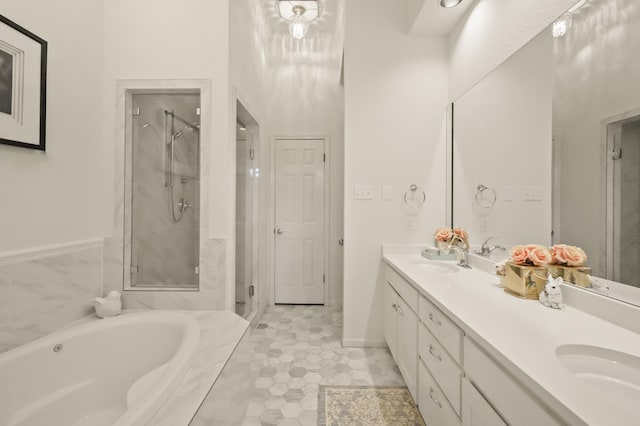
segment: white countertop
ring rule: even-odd
[[[445,274],[423,271],[411,262],[421,258],[419,249],[388,245],[383,247],[383,260],[416,287],[419,292],[435,304],[446,314],[471,338],[508,369],[511,374],[519,380],[568,424],[607,425],[623,425],[640,424],[640,414],[638,407],[625,405],[575,377],[562,365],[554,352],[559,345],[570,344],[592,345],[626,353],[640,357],[640,334],[631,331],[569,306],[561,310],[551,309],[536,301],[520,299],[506,293],[499,286],[499,278],[495,275],[484,272],[477,268]]]

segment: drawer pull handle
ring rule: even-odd
[[[442,361],[442,360],[441,356],[437,353],[435,348],[431,345],[429,345],[429,353],[440,362]]]
[[[442,408],[442,403],[437,399],[433,396],[434,392],[434,389],[430,387],[430,389],[429,396],[432,401],[440,408]]]
[[[439,326],[443,325],[442,324],[441,321],[437,320],[434,316],[433,313],[429,313],[429,320],[438,325]]]

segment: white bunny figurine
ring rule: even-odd
[[[562,276],[554,279],[550,273],[548,276],[548,281],[545,285],[544,290],[540,293],[539,297],[539,301],[546,306],[556,309],[560,309],[564,308],[561,286],[560,286],[563,282]]]

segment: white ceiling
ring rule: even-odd
[[[457,6],[450,8],[442,8],[439,4],[438,0],[409,0],[409,5],[408,9],[409,17],[409,34],[418,35],[447,36],[453,30],[458,22],[462,19],[469,8],[476,0],[464,0]]]

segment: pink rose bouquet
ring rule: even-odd
[[[556,244],[551,249],[551,264],[571,266],[583,266],[587,258],[586,253],[579,247],[561,244]]]
[[[437,228],[434,234],[434,237],[437,241],[442,242],[446,242],[450,241],[454,234],[453,230],[449,228]]]
[[[551,252],[544,246],[533,244],[526,245],[517,245],[512,248],[510,254],[510,261],[515,264],[519,265],[536,266],[544,266],[550,263],[552,259]]]

